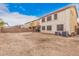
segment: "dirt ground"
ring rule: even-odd
[[[66,56],[73,56],[71,55],[75,56],[79,55],[79,36],[73,37],[67,37],[69,38],[65,37],[64,37],[52,35],[39,33],[30,32],[26,32],[24,33],[0,33],[0,55],[3,56],[57,56],[55,55],[60,56],[68,55]]]

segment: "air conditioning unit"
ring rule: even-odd
[[[62,32],[62,36],[68,37],[69,36],[68,32],[64,31]]]
[[[57,35],[61,36],[63,34],[60,32],[55,32],[55,35]]]

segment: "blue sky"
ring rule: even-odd
[[[69,3],[61,3],[63,4],[59,3],[22,3],[24,4],[20,3],[16,3],[10,4],[9,2],[8,6],[7,6],[10,12],[18,12],[22,14],[29,15],[41,16],[45,14],[53,11],[63,7],[69,5]]]
[[[64,7],[67,6],[71,5],[75,5],[77,7],[78,11],[79,14],[79,4],[75,4],[65,3],[5,3],[7,4],[3,3],[0,3],[0,18],[11,26],[23,24],[28,22],[31,21],[35,20],[42,16],[54,11]]]

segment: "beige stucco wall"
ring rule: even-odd
[[[36,21],[32,21],[31,24],[32,27],[40,25],[40,24],[39,20],[34,20]]]
[[[78,26],[77,21],[77,17],[76,10],[73,6],[72,8],[70,8],[71,15],[69,16],[71,17],[70,22],[70,28],[71,32],[75,32],[75,25],[77,27]]]
[[[26,28],[29,28],[31,26],[31,22],[24,24],[25,29]]]
[[[40,20],[34,20],[36,21],[32,21],[23,25],[25,26],[23,27],[27,28],[37,26],[41,25],[40,24]]]

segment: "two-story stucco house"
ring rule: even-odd
[[[29,30],[34,31],[32,32],[36,32],[40,31],[40,20],[35,20],[31,21],[27,23],[23,24],[25,25],[23,26]]]
[[[77,16],[77,11],[75,7],[76,6],[68,6],[70,7],[66,7],[51,13],[47,15],[40,18],[40,27],[41,25],[40,30],[43,34],[44,33],[59,34],[66,34],[67,33],[69,35],[75,35],[77,31],[76,31],[78,23],[77,25],[77,18],[78,14]]]

